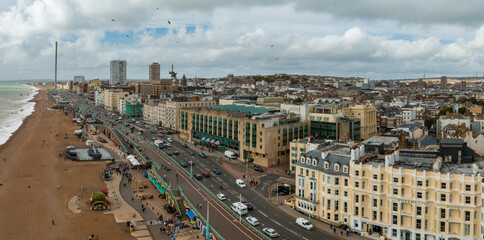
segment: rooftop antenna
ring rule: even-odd
[[[427,71],[426,69],[423,75],[423,80],[425,80],[425,76],[426,76]]]
[[[58,44],[56,40],[55,45],[55,78],[54,89],[57,90],[57,48]]]

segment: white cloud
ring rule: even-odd
[[[126,59],[128,63],[128,78],[147,78],[149,64],[155,61],[160,63],[165,77],[172,63],[176,70],[189,76],[223,76],[228,73],[243,74],[268,74],[279,72],[311,74],[368,76],[375,78],[393,78],[419,76],[426,70],[430,73],[453,75],[460,75],[478,71],[484,59],[484,28],[477,19],[480,1],[473,6],[446,0],[424,4],[417,0],[377,2],[370,0],[348,3],[344,1],[260,1],[252,0],[242,1],[212,0],[208,1],[150,0],[145,1],[129,0],[120,1],[116,0],[25,0],[21,1],[7,1],[0,5],[0,47],[2,80],[40,78],[53,78],[54,42],[59,41],[59,79],[70,79],[75,75],[83,74],[88,78],[108,78],[110,59]],[[134,32],[130,39],[131,43],[124,43],[124,39],[106,41],[106,32],[117,33]],[[161,36],[148,28],[169,28],[167,36]],[[196,31],[189,33],[185,30],[186,25],[195,25]],[[452,9],[460,14],[449,13],[448,9]]]

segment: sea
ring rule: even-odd
[[[37,89],[29,85],[11,82],[0,82],[0,145],[4,144],[21,125],[24,119],[34,111],[35,103],[33,102],[28,102],[38,93]]]

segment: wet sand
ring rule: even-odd
[[[69,200],[74,196],[80,193],[81,186],[89,189],[105,189],[106,185],[99,177],[100,171],[106,167],[106,162],[75,162],[59,156],[67,145],[86,146],[73,135],[74,130],[81,128],[74,124],[69,116],[65,116],[61,112],[48,110],[47,90],[40,90],[33,100],[37,102],[34,113],[27,118],[22,125],[8,141],[0,147],[0,183],[4,184],[0,188],[0,239],[87,239],[90,234],[97,236],[101,239],[136,239],[131,237],[129,231],[123,223],[116,223],[112,214],[105,214],[101,212],[87,211],[81,208],[82,212],[78,214],[71,212],[67,207]],[[91,191],[87,191],[84,195],[90,195]],[[85,196],[81,201],[87,201]],[[79,205],[89,204],[83,202]]]

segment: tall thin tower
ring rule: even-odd
[[[57,90],[57,42],[56,40],[55,47],[55,78],[54,89]]]

